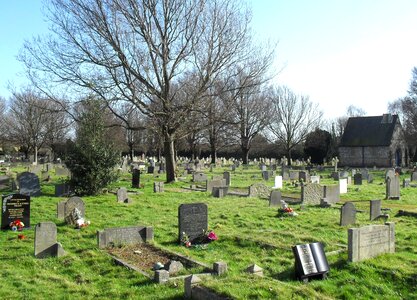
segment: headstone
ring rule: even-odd
[[[270,189],[265,185],[261,183],[254,183],[256,184],[252,184],[249,188],[249,197],[257,197],[264,198],[268,199],[270,194]]]
[[[381,216],[381,200],[370,200],[370,221],[372,221],[376,219],[380,216]]]
[[[153,227],[145,226],[132,226],[130,227],[125,227],[107,228],[101,231],[97,231],[97,239],[99,248],[105,248],[110,246],[114,246],[136,244],[153,240],[154,235],[153,232]]]
[[[269,181],[267,180],[269,180],[269,174],[270,176],[269,171],[262,171],[262,176],[263,180]]]
[[[30,196],[26,195],[16,194],[6,195],[2,196],[2,205],[1,230],[11,229],[9,226],[11,222],[19,220],[24,223],[24,228],[30,228]]]
[[[117,202],[120,203],[128,203],[130,202],[127,194],[127,189],[124,187],[120,187],[117,191]]]
[[[215,180],[207,180],[206,183],[206,191],[210,193],[212,193],[213,187],[222,187],[226,186],[226,180],[224,179],[217,179]]]
[[[18,179],[19,191],[20,194],[32,196],[37,196],[41,195],[41,191],[39,181],[39,179],[36,174],[28,172],[24,172],[20,174],[19,174],[17,178]]]
[[[206,203],[192,203],[188,204],[181,204],[178,209],[178,216],[179,238],[180,243],[183,239],[184,235],[188,236],[190,242],[193,243],[200,238],[202,234],[208,230],[208,209]]]
[[[193,175],[192,181],[195,182],[204,182],[208,180],[207,175],[201,172],[194,172]]]
[[[42,222],[37,224],[35,228],[35,237],[34,250],[34,254],[36,258],[45,258],[49,256],[58,257],[65,255],[65,252],[62,247],[61,244],[57,243],[57,228],[55,224],[51,222]]]
[[[154,182],[154,191],[155,193],[159,193],[164,192],[164,182]]]
[[[48,171],[41,171],[41,181],[48,181],[50,180],[50,176]]]
[[[70,176],[70,171],[68,169],[61,167],[56,167],[55,172],[56,175],[59,176]]]
[[[340,226],[345,226],[349,225],[357,223],[356,222],[356,209],[353,203],[351,202],[347,202],[343,205],[342,205],[340,213]]]
[[[147,174],[148,173],[149,174],[153,174],[154,172],[155,167],[153,166],[148,166]]]
[[[269,206],[272,207],[279,206],[281,203],[282,198],[281,195],[281,191],[277,190],[272,190],[269,199]]]
[[[372,174],[370,173],[369,172],[368,177],[367,179],[368,183],[373,183],[373,181],[374,179]]]
[[[183,264],[179,261],[174,260],[170,260],[169,262],[164,265],[164,268],[168,271],[170,275],[173,275],[179,272],[184,269],[184,268]]]
[[[160,162],[159,167],[158,173],[164,173],[166,169],[165,167],[165,163],[164,162]]]
[[[290,180],[298,180],[299,178],[299,171],[291,170],[290,169],[289,174]]]
[[[362,185],[362,174],[358,173],[357,172],[354,176],[354,185]]]
[[[365,259],[374,257],[380,254],[387,253],[395,253],[395,227],[394,223],[389,222],[384,225],[371,225],[359,228],[352,228],[348,229],[348,260],[351,262],[357,262]]]
[[[308,172],[304,171],[300,171],[299,174],[299,181],[301,181],[306,182],[304,183],[310,182],[310,176]]]
[[[335,180],[339,180],[340,176],[339,172],[332,172],[330,176],[331,178]]]
[[[276,189],[282,189],[283,185],[283,180],[282,176],[275,176],[275,183],[273,188]]]
[[[132,171],[132,187],[135,188],[140,188],[140,177],[141,171],[138,169],[134,168]]]
[[[339,178],[345,178],[349,177],[349,172],[344,170],[339,173]]]
[[[366,180],[368,180],[369,174],[369,173],[368,169],[364,168],[365,169],[361,169],[362,178]]]
[[[347,185],[348,187],[348,182],[347,178],[343,178],[339,179],[339,190],[340,194],[346,194],[348,192]]]
[[[227,171],[223,173],[223,179],[225,179],[225,182],[227,186],[230,186],[231,184],[231,176],[230,172],[227,172]]]
[[[324,196],[324,187],[318,184],[306,184],[301,186],[301,201],[303,204],[312,205],[320,205],[321,200]]]
[[[67,183],[58,183],[60,184],[55,184],[55,195],[56,197],[67,196],[71,193],[71,188],[69,184]]]
[[[320,176],[310,176],[310,179],[311,183],[319,184],[320,182]]]
[[[288,167],[283,166],[281,170],[281,175],[283,178],[283,180],[290,180],[289,169]]]
[[[296,277],[300,280],[307,281],[311,278],[325,279],[330,269],[327,260],[322,244],[319,242],[301,245],[297,245],[292,248],[295,258],[295,267]]]
[[[62,201],[57,204],[57,218],[66,220],[71,214],[74,209],[76,208],[80,211],[81,217],[85,217],[85,206],[83,201],[81,198],[74,196],[76,197],[72,197],[65,201]]]
[[[386,178],[386,199],[394,199],[399,200],[400,198],[400,176],[398,175],[393,175],[395,176]]]
[[[412,172],[411,177],[411,181],[417,181],[417,171],[413,171],[415,172]]]
[[[212,188],[212,196],[218,198],[222,198],[226,196],[228,192],[228,187],[226,186],[216,186]]]
[[[11,178],[8,176],[4,175],[0,175],[0,190],[7,190],[11,188]]]
[[[340,189],[339,185],[325,185],[323,189],[323,196],[329,204],[336,203],[340,201]]]
[[[403,188],[409,187],[410,185],[410,179],[408,178],[404,178],[403,181]]]

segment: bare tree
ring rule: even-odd
[[[37,163],[38,150],[45,145],[51,145],[58,140],[63,140],[69,129],[69,123],[64,112],[57,106],[55,102],[42,98],[39,94],[29,89],[18,92],[14,91],[11,100],[10,109],[6,117],[6,124],[9,140],[19,144],[24,151],[27,159],[29,153],[34,153],[34,162]]]
[[[319,109],[318,104],[313,104],[307,96],[297,95],[287,87],[278,87],[273,90],[272,105],[274,116],[269,124],[268,129],[273,138],[283,145],[287,154],[289,159],[291,158],[291,152],[294,148],[296,146],[305,141],[306,138],[309,132],[313,131],[320,126],[321,121],[323,114]]]
[[[27,67],[29,76],[37,86],[50,95],[55,95],[65,89],[79,99],[81,94],[94,92],[96,96],[108,101],[111,106],[114,102],[127,101],[135,105],[141,112],[158,121],[164,141],[164,153],[166,161],[168,183],[175,180],[175,155],[174,143],[177,131],[217,75],[244,58],[240,53],[250,43],[248,25],[250,21],[250,14],[238,1],[222,0],[169,0],[165,1],[143,0],[50,0],[49,12],[53,33],[49,39],[41,39],[25,43],[21,59]],[[178,101],[176,91],[185,89],[193,91],[193,95]],[[191,74],[196,77],[194,89],[188,89],[189,82],[185,79]],[[179,86],[173,90],[173,85]]]

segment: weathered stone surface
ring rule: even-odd
[[[120,187],[117,191],[117,202],[120,203],[128,203],[129,201],[129,199],[127,193],[127,189],[124,187]]]
[[[394,175],[394,176],[386,178],[386,199],[395,199],[399,200],[400,198],[400,176],[398,175]]]
[[[249,197],[257,197],[264,198],[268,199],[270,194],[270,189],[265,185],[261,183],[254,183],[256,184],[252,184],[249,188]]]
[[[213,269],[215,274],[219,276],[224,274],[227,273],[227,263],[225,262],[216,262],[214,263],[213,264]]]
[[[133,169],[132,170],[132,187],[135,188],[140,188],[140,177],[141,171],[139,169],[135,168]]]
[[[306,184],[301,187],[301,200],[303,204],[312,205],[320,205],[320,200],[325,197],[324,196],[324,191],[323,186],[322,186],[318,184]]]
[[[277,190],[272,190],[274,191],[271,191],[269,199],[269,206],[272,207],[279,206],[281,203],[282,198],[281,195],[281,191]]]
[[[201,172],[194,172],[193,174],[192,181],[195,182],[204,182],[208,180],[207,175]]]
[[[229,186],[224,186],[222,187],[213,187],[212,190],[212,196],[217,198],[221,198],[225,197],[228,193]]]
[[[340,220],[340,226],[345,226],[349,225],[357,223],[356,222],[356,209],[353,203],[349,202],[347,202],[341,207]]]
[[[164,268],[168,271],[170,275],[173,275],[179,272],[184,269],[184,268],[183,264],[179,261],[174,260],[170,260],[169,262],[164,265]]]
[[[226,172],[223,173],[223,179],[225,180],[225,184],[228,186],[232,185],[231,184],[231,173],[226,171]]]
[[[57,218],[60,219],[64,219],[64,220],[68,217],[69,217],[73,210],[76,208],[80,211],[82,217],[86,216],[85,215],[85,205],[82,199],[78,197],[72,197],[66,201],[62,201],[57,204]]]
[[[359,228],[352,228],[348,229],[348,261],[355,262],[374,257],[383,253],[395,253],[395,227],[394,223],[387,223],[384,225],[371,225]]]
[[[376,219],[380,216],[381,216],[381,200],[370,200],[370,220],[372,221]]]
[[[147,242],[153,239],[153,227],[139,226],[133,226],[129,227],[124,227],[108,228],[101,231],[97,231],[97,235],[98,245],[99,248],[105,248],[110,246],[119,245],[123,245],[134,244],[138,243]]]
[[[323,189],[323,197],[326,198],[327,202],[332,204],[334,203],[338,203],[340,200],[340,190],[339,185],[325,185]]]
[[[65,255],[65,252],[62,247],[57,241],[57,229],[55,224],[51,222],[42,222],[37,224],[35,228],[35,235],[34,254],[36,258],[44,258],[50,256],[55,256],[59,257]]]
[[[212,193],[213,189],[213,187],[225,187],[226,185],[226,180],[224,179],[215,179],[211,180],[207,180],[206,183],[206,191],[210,193]]]
[[[193,243],[200,238],[202,234],[208,230],[208,209],[206,203],[191,203],[189,204],[181,204],[178,209],[178,213],[179,243],[183,240],[184,235],[188,236],[190,242]]]
[[[154,191],[155,193],[159,193],[164,192],[164,182],[154,182]]]
[[[17,178],[19,187],[19,193],[25,195],[33,196],[37,196],[41,195],[41,190],[40,186],[39,179],[36,174],[28,172],[24,172],[20,174],[19,174]]]
[[[354,176],[354,185],[362,185],[362,174],[358,173],[357,172]]]
[[[166,270],[162,269],[160,270],[156,270],[154,274],[154,281],[157,283],[161,284],[165,283],[169,281],[170,273]]]

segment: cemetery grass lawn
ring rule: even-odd
[[[229,196],[222,198],[214,198],[207,193],[182,190],[182,186],[189,186],[191,175],[186,176],[188,181],[165,185],[165,193],[153,193],[153,180],[164,181],[164,177],[157,178],[147,174],[140,176],[144,189],[130,189],[130,175],[126,174],[108,190],[115,191],[117,187],[125,186],[130,191],[137,191],[141,194],[128,194],[134,203],[128,204],[117,203],[113,192],[93,197],[82,197],[85,203],[86,218],[92,222],[90,226],[77,230],[66,225],[56,217],[56,204],[66,198],[55,197],[53,184],[60,179],[52,175],[52,182],[42,184],[42,197],[31,197],[31,229],[24,230],[25,240],[17,240],[17,233],[10,231],[0,231],[1,280],[0,299],[183,299],[183,282],[179,281],[161,285],[155,284],[143,275],[114,264],[107,252],[97,248],[96,231],[104,228],[143,225],[154,226],[154,244],[210,265],[217,261],[225,261],[228,265],[228,274],[203,281],[205,285],[238,299],[417,299],[417,218],[395,216],[400,209],[417,212],[417,188],[401,189],[401,200],[383,200],[382,207],[389,208],[389,221],[395,223],[396,243],[396,253],[383,255],[357,263],[348,262],[347,251],[327,256],[330,267],[330,273],[327,280],[315,280],[305,284],[294,279],[294,257],[291,249],[293,245],[314,242],[323,242],[326,253],[347,248],[347,227],[339,227],[339,209],[310,207],[300,211],[300,205],[291,205],[300,215],[295,218],[277,218],[277,208],[270,208],[266,199]],[[181,203],[205,202],[208,206],[209,228],[215,231],[220,239],[208,245],[207,249],[187,248],[178,244],[178,207]],[[342,195],[342,202],[355,199],[355,207],[366,212],[357,214],[356,227],[372,224],[382,224],[383,220],[369,221],[369,200],[385,198],[384,173],[374,171],[374,183],[348,187],[348,194]],[[41,221],[51,221],[57,224],[58,232],[57,239],[68,254],[60,258],[35,259],[34,254],[34,226]],[[275,184],[272,177],[267,183],[262,180],[260,170],[254,167],[244,171],[241,166],[232,175],[232,187],[243,189],[256,182],[262,182],[271,187]],[[263,268],[264,278],[246,274],[245,269],[254,263]],[[300,188],[285,182],[282,192],[286,195],[300,194]],[[212,173],[205,171],[209,175],[221,175],[226,168],[218,168]],[[336,184],[332,179],[323,178],[320,184]]]

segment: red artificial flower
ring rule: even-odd
[[[210,231],[207,236],[208,239],[212,241],[217,240],[218,240],[218,238],[214,232],[215,231]]]
[[[19,240],[21,240],[25,239],[25,235],[21,234],[19,234],[18,237]]]
[[[186,247],[191,247],[191,242],[190,241],[186,241],[185,244]]]

